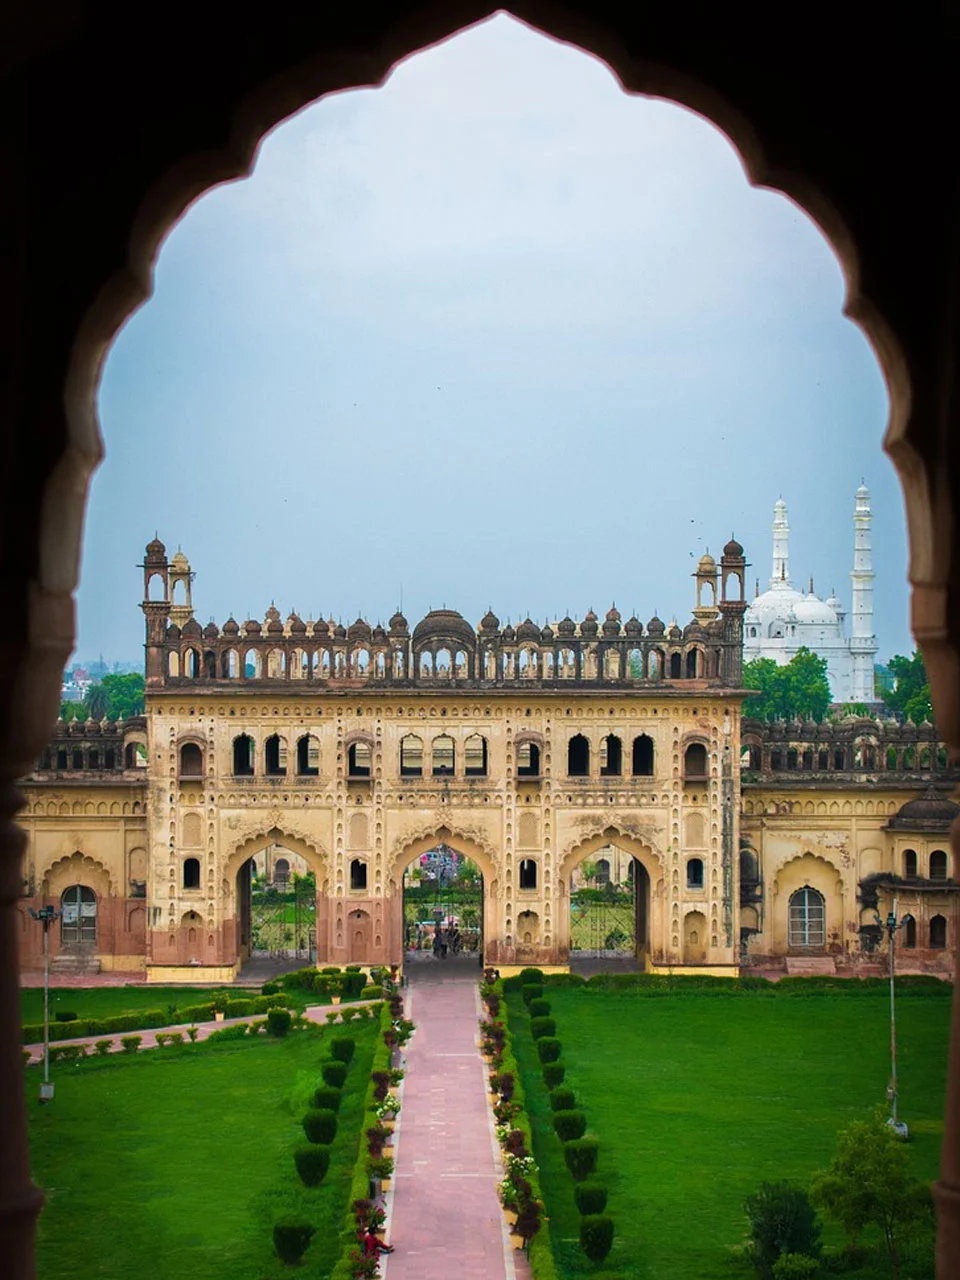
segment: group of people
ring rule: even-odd
[[[462,949],[462,938],[459,928],[455,924],[450,926],[446,930],[436,929],[433,940],[433,953],[435,959],[445,959],[448,954],[458,955]]]

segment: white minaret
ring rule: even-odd
[[[869,492],[862,482],[856,493],[854,520],[854,562],[851,574],[852,598],[850,648],[853,674],[851,692],[851,701],[871,703],[876,700],[874,688],[874,661],[878,648],[874,632],[873,609],[873,579],[871,545],[871,513]]]
[[[771,588],[775,589],[790,585],[788,544],[789,538],[789,528],[786,503],[780,497],[775,504],[773,526],[773,574],[770,581]]]

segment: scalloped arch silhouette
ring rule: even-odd
[[[583,836],[565,850],[560,862],[559,873],[561,883],[567,883],[574,869],[582,862],[607,845],[612,844],[634,857],[642,864],[650,879],[651,891],[655,891],[662,882],[664,873],[664,859],[645,833],[631,831],[628,824],[609,823],[601,828],[597,827],[588,835]]]

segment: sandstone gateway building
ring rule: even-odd
[[[41,936],[27,909],[51,902],[65,911],[53,947],[62,960],[78,954],[106,969],[144,969],[151,982],[231,979],[251,952],[251,859],[274,844],[298,854],[316,875],[316,954],[320,964],[403,962],[403,873],[415,858],[442,842],[473,860],[483,875],[483,946],[490,964],[566,965],[570,957],[570,885],[578,864],[612,847],[635,886],[637,951],[651,968],[733,972],[742,964],[869,965],[879,936],[873,911],[893,900],[911,916],[903,939],[919,966],[945,968],[956,934],[956,895],[947,875],[947,829],[958,809],[934,787],[942,759],[931,727],[857,720],[825,725],[766,725],[743,719],[742,667],[745,563],[742,546],[730,540],[718,565],[706,555],[697,567],[694,616],[685,628],[608,614],[512,628],[488,612],[476,629],[452,609],[432,612],[412,629],[398,612],[384,629],[359,619],[349,627],[267,611],[265,620],[200,627],[193,614],[190,564],[154,540],[145,555],[146,715],[132,722],[63,723],[25,787],[28,842],[20,916],[22,963],[37,964]]]

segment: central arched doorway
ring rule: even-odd
[[[649,951],[650,877],[642,861],[613,842],[602,845],[575,866],[570,877],[569,962],[574,971],[581,967],[596,971],[603,969],[626,970],[644,968]]]
[[[403,945],[406,959],[414,963],[430,958],[439,961],[468,958],[479,964],[483,955],[484,932],[483,927],[484,877],[476,862],[450,845],[441,841],[413,858],[404,871],[402,882],[403,912]]]

